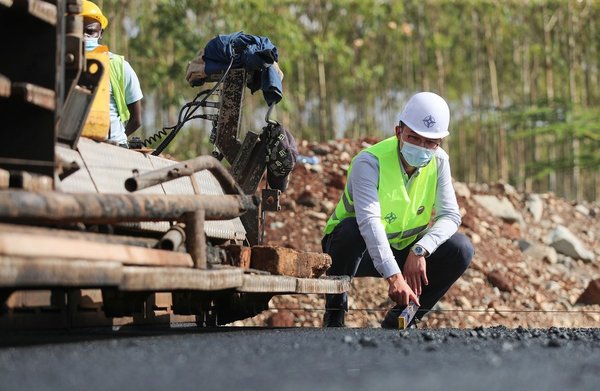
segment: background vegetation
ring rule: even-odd
[[[443,146],[451,153],[454,177],[465,182],[507,181],[521,190],[538,192],[553,191],[566,198],[600,200],[600,93],[599,88],[600,2],[590,0],[552,1],[530,0],[513,1],[435,0],[313,0],[299,1],[230,0],[97,0],[111,21],[104,39],[113,51],[125,54],[139,75],[145,95],[144,136],[148,136],[164,126],[174,124],[179,107],[197,94],[184,80],[186,64],[213,36],[238,31],[269,37],[279,48],[281,67],[284,73],[284,100],[278,105],[276,115],[299,139],[324,140],[342,137],[386,136],[392,134],[397,114],[409,95],[420,90],[432,90],[447,98],[452,108],[452,133]],[[207,132],[201,123],[184,130],[168,151],[182,158],[208,152]],[[260,94],[247,97],[243,129],[257,129],[264,123],[265,104]]]

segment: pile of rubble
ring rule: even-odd
[[[600,323],[600,304],[600,296],[600,246],[595,245],[600,235],[600,205],[596,203],[577,203],[558,198],[552,194],[521,194],[508,184],[466,184],[454,182],[463,220],[460,230],[471,238],[476,251],[471,267],[422,322],[423,327],[469,327],[503,325],[509,327],[549,327],[553,326],[578,327],[598,327]],[[282,196],[282,212],[268,214],[266,244],[320,252],[322,231],[343,190],[348,167],[353,156],[359,151],[377,141],[372,139],[357,140],[337,140],[322,144],[300,143],[300,161],[293,173],[288,191]],[[274,297],[270,305],[272,309],[239,324],[250,325],[297,326],[320,326],[325,300],[315,295]],[[377,327],[386,310],[394,304],[387,298],[387,283],[380,278],[355,278],[350,293],[350,311],[346,319],[347,325],[355,327]]]

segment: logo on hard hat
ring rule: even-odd
[[[423,119],[423,122],[427,128],[429,128],[433,127],[436,123],[436,122],[432,115],[429,115]]]

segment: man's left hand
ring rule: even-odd
[[[426,261],[424,256],[418,256],[411,251],[410,250],[402,272],[402,273],[406,281],[411,288],[417,296],[420,296],[422,292],[422,283],[428,286],[428,281],[426,273]]]

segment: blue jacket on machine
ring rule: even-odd
[[[219,35],[211,40],[204,48],[205,74],[212,74],[221,72],[227,69],[233,57],[232,68],[245,68],[252,76],[247,83],[253,94],[260,88],[263,92],[264,98],[268,105],[279,102],[283,95],[282,81],[277,72],[271,65],[278,60],[278,51],[268,38],[236,32],[228,35]]]

